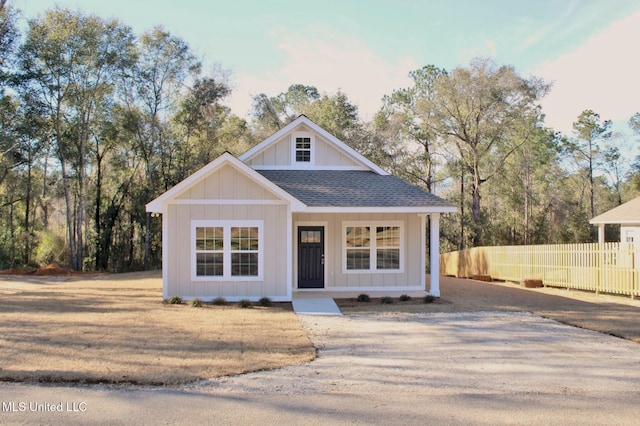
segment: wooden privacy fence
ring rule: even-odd
[[[551,245],[479,247],[442,254],[440,258],[440,270],[442,275],[461,277],[471,277],[475,275],[488,275],[495,279],[510,281],[521,281],[527,279],[540,279],[545,286],[550,286],[631,296],[633,298],[640,296],[640,263],[638,259],[640,253],[634,253],[633,243],[594,243],[592,244],[573,244]]]

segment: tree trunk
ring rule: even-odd
[[[95,270],[104,270],[103,264],[102,237],[101,209],[102,189],[102,173],[101,169],[102,161],[102,156],[96,151],[96,186],[94,224],[95,234]]]
[[[29,265],[30,261],[31,243],[30,216],[31,212],[32,172],[32,156],[31,147],[29,147],[28,154],[27,177],[26,193],[25,206],[25,218],[24,222],[25,234],[25,241],[23,257],[23,261],[24,265]]]

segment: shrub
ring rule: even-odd
[[[262,297],[258,302],[259,305],[264,307],[268,307],[272,306],[272,302],[270,298],[266,297]]]
[[[360,302],[370,302],[370,296],[367,294],[363,294],[365,293],[361,294],[357,297],[357,301]]]
[[[40,231],[36,233],[36,243],[33,260],[37,265],[47,265],[53,262],[64,263],[65,258],[67,253],[65,241],[63,237],[51,231]]]
[[[404,294],[399,297],[400,302],[401,301],[409,301],[411,300],[411,296]]]
[[[202,307],[203,303],[201,299],[197,298],[195,298],[191,300],[190,303],[192,307]]]
[[[247,299],[241,299],[243,300],[238,301],[237,306],[241,308],[250,308],[252,305],[251,301],[250,301]]]
[[[223,297],[216,297],[212,302],[213,305],[222,306],[226,305],[227,303],[226,299]]]
[[[436,298],[432,295],[428,295],[424,296],[423,302],[426,304],[432,303],[434,302]]]
[[[381,304],[392,304],[393,302],[393,298],[388,296],[385,296],[381,298]]]
[[[182,304],[183,302],[182,298],[179,296],[171,296],[168,302],[170,304]]]

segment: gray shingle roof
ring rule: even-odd
[[[258,170],[258,172],[305,204],[310,207],[437,207],[451,208],[456,206],[420,188],[391,175],[380,175],[374,172],[364,171],[296,170]]]

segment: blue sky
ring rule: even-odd
[[[247,116],[252,94],[276,95],[295,83],[314,85],[322,92],[333,93],[340,89],[358,106],[361,118],[368,120],[380,108],[382,95],[410,85],[408,72],[429,64],[449,69],[467,65],[475,56],[491,56],[500,64],[513,65],[522,76],[536,75],[554,83],[553,89],[543,102],[547,125],[570,135],[572,123],[583,109],[592,109],[604,119],[614,120],[618,129],[625,130],[625,123],[632,114],[640,110],[640,0],[326,0],[322,1],[288,0],[65,0],[9,0],[23,10],[27,19],[57,5],[96,14],[106,18],[116,17],[139,33],[160,25],[186,41],[211,69],[217,64],[230,71],[234,91],[227,103],[237,115]]]

